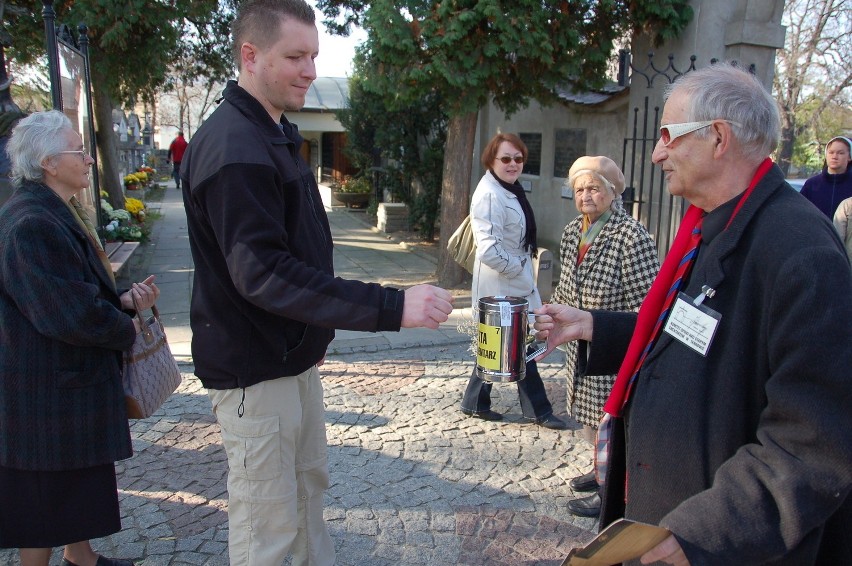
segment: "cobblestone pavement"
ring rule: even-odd
[[[507,416],[503,422],[488,422],[463,416],[458,407],[473,364],[466,337],[447,324],[439,331],[388,333],[373,335],[339,333],[321,370],[325,391],[331,485],[325,497],[325,516],[337,549],[339,565],[559,565],[570,549],[591,539],[597,522],[568,514],[565,503],[574,496],[567,484],[569,479],[591,469],[592,447],[576,438],[574,430],[552,431],[523,421],[514,384],[495,384],[492,394],[493,408]],[[226,459],[207,395],[195,376],[187,346],[178,357],[185,378],[180,388],[153,417],[131,423],[135,456],[117,464],[123,531],[92,543],[96,550],[107,556],[130,558],[140,566],[227,565],[227,522]],[[181,348],[181,329],[187,325],[186,304],[190,288],[184,273],[191,262],[176,251],[185,233],[176,225],[174,242],[161,235],[158,241],[159,255],[150,262],[151,272],[162,273],[163,295],[174,303],[160,306],[174,350]],[[565,419],[565,385],[562,358],[556,353],[538,365],[556,413]],[[343,211],[331,215],[340,228],[334,239],[357,241],[359,250],[379,246],[374,237],[342,222]],[[19,566],[16,550],[0,550],[0,565]],[[175,190],[164,202],[165,220],[175,219],[168,206],[177,206]],[[377,265],[375,256],[359,257],[343,248],[360,265]],[[55,551],[50,564],[55,566],[61,561],[61,549]],[[420,264],[404,268],[416,274]]]
[[[495,384],[492,394],[494,410],[506,413],[505,421],[493,423],[465,417],[457,408],[472,365],[464,342],[455,345],[330,356],[321,370],[325,391],[331,485],[326,496],[326,516],[341,565],[435,564],[500,565],[558,565],[571,548],[591,539],[595,521],[571,516],[564,505],[574,495],[567,486],[568,479],[590,469],[592,448],[574,438],[574,431],[551,431],[523,421],[514,384]],[[92,543],[104,555],[130,558],[142,565],[227,565],[227,522],[226,459],[206,393],[187,366],[182,386],[155,416],[132,423],[135,457],[117,464],[123,531]],[[539,367],[554,407],[564,407],[565,391],[561,364],[545,361]],[[15,551],[0,551],[1,564],[18,564]],[[58,564],[62,554],[58,548],[51,564]]]

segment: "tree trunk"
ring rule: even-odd
[[[100,189],[108,191],[110,204],[115,208],[124,208],[125,204],[123,189],[123,183],[119,167],[118,141],[113,129],[112,115],[113,107],[112,100],[101,85],[104,84],[93,67],[92,69],[93,111],[95,115],[96,139],[98,154],[98,161]]]
[[[777,163],[786,177],[789,173],[794,149],[796,133],[794,126],[782,126],[781,135],[781,140],[777,156]]]
[[[451,258],[447,250],[447,241],[469,212],[471,189],[470,184],[473,162],[473,152],[478,115],[476,111],[450,118],[448,125],[446,148],[444,159],[441,202],[441,223],[440,248],[437,273],[439,286],[447,288],[455,287],[466,279],[466,271]]]

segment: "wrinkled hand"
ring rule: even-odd
[[[130,290],[124,293],[120,296],[120,300],[122,308],[128,310],[133,310],[137,308],[140,310],[145,310],[151,308],[156,302],[160,293],[159,288],[153,283],[155,276],[151,275],[140,283],[133,283]],[[134,297],[136,301],[136,305],[134,307]]]
[[[405,290],[405,295],[401,327],[406,328],[426,327],[432,329],[437,329],[440,323],[447,321],[452,310],[453,297],[447,290],[431,285],[421,284]]]
[[[641,564],[650,564],[659,561],[676,566],[689,566],[689,562],[677,540],[672,534],[655,547],[640,557]]]
[[[568,306],[556,304],[545,304],[540,308],[534,310],[535,320],[534,328],[537,332],[536,339],[541,340],[546,340],[547,349],[544,353],[536,357],[537,362],[544,358],[558,346],[573,340],[591,340],[593,323],[591,313]]]

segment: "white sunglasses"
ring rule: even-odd
[[[707,121],[689,122],[683,123],[669,124],[660,126],[660,139],[667,148],[676,139],[685,135],[710,126],[717,120],[709,120]],[[722,119],[721,121],[727,122],[732,125],[739,126],[736,122]]]

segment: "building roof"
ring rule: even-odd
[[[306,96],[305,104],[301,112],[331,112],[346,108],[348,99],[349,87],[347,78],[331,77],[317,77],[311,85]]]
[[[584,105],[594,105],[599,104],[608,100],[620,93],[628,90],[628,87],[621,86],[613,82],[607,82],[600,88],[593,91],[577,91],[572,83],[561,85],[555,89],[556,93],[561,100],[572,103]]]

